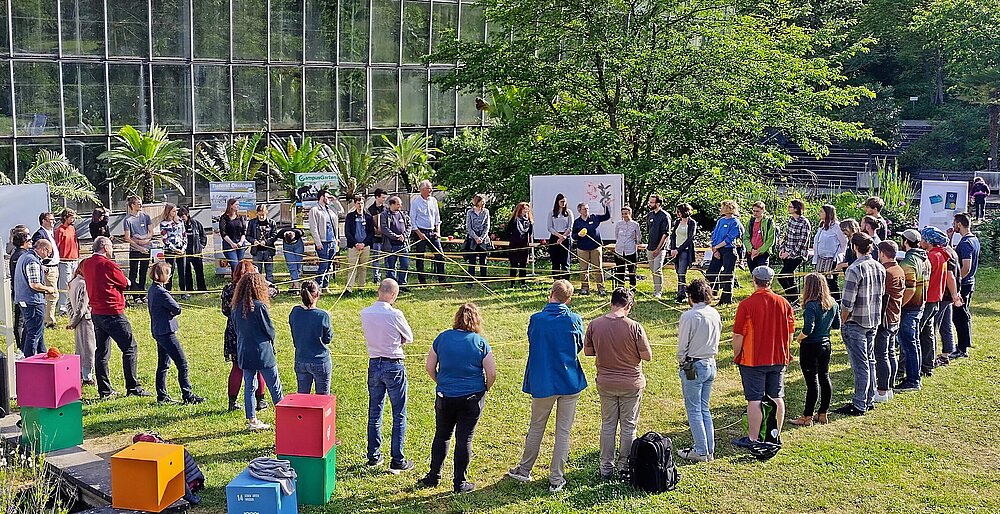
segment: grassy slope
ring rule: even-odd
[[[521,455],[530,400],[519,390],[526,356],[525,330],[528,317],[543,305],[548,291],[540,285],[528,291],[488,293],[480,289],[426,290],[405,296],[398,302],[416,331],[417,343],[408,347],[409,390],[407,455],[418,463],[416,471],[398,477],[364,468],[367,402],[366,356],[357,313],[373,297],[325,298],[320,305],[331,311],[335,330],[333,392],[338,396],[338,486],[334,499],[324,508],[303,508],[302,512],[449,512],[453,511],[554,512],[598,511],[833,512],[877,511],[894,512],[994,512],[1000,510],[1000,476],[995,471],[1000,452],[998,382],[1000,353],[990,335],[1000,332],[1000,272],[982,269],[975,304],[976,358],[939,370],[920,393],[903,396],[860,419],[835,418],[831,425],[799,429],[786,425],[784,449],[769,463],[756,463],[727,443],[739,433],[739,416],[745,405],[728,343],[723,343],[712,405],[716,423],[717,461],[681,468],[682,480],[676,492],[653,496],[637,494],[619,483],[603,483],[597,479],[599,400],[593,386],[583,393],[574,427],[566,492],[549,496],[545,479],[552,440],[548,433],[535,471],[536,483],[525,486],[502,477]],[[149,400],[132,398],[90,403],[85,407],[85,429],[89,446],[106,453],[122,448],[137,430],[153,430],[186,447],[196,456],[209,480],[203,503],[195,512],[224,513],[224,485],[254,457],[273,453],[273,432],[247,433],[242,412],[227,413],[225,387],[229,366],[221,356],[223,322],[215,296],[192,299],[181,319],[181,338],[188,356],[196,392],[209,400],[201,406],[158,406]],[[427,469],[433,429],[433,385],[423,370],[423,358],[434,336],[449,325],[455,307],[471,297],[485,309],[487,335],[497,356],[500,374],[477,431],[470,473],[481,489],[463,496],[452,495],[449,489],[417,490],[413,482]],[[649,384],[641,408],[640,434],[651,429],[669,434],[680,448],[690,443],[674,357],[678,311],[652,302],[647,293],[633,315],[645,325],[654,343],[654,360],[646,369]],[[279,367],[286,392],[294,392],[293,352],[286,322],[295,298],[283,295],[271,312],[278,328]],[[144,309],[128,310],[140,345],[140,379],[152,390],[156,355]],[[852,381],[843,345],[836,341],[833,367],[835,407],[849,399]],[[794,362],[787,377],[789,414],[798,414],[805,393],[801,374]],[[588,320],[604,310],[601,299],[578,297],[572,306]],[[70,331],[48,332],[47,340],[65,350],[73,349]],[[111,373],[117,388],[122,388],[119,353],[114,349]],[[589,380],[594,378],[593,358],[582,358]],[[179,398],[174,371],[168,376],[172,394]],[[731,324],[733,309],[722,311],[726,324]],[[96,390],[88,387],[84,397],[95,398]],[[262,419],[273,423],[272,409]]]

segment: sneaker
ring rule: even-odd
[[[521,473],[517,468],[512,468],[507,472],[507,476],[513,479],[523,483],[527,483],[532,480],[530,474],[526,475]]]
[[[598,290],[598,295],[603,297],[607,295],[607,292],[605,288],[603,287],[599,287]]]
[[[169,396],[165,396],[163,397],[157,398],[157,403],[164,404],[177,404],[181,403]]]
[[[126,396],[149,397],[153,394],[141,388],[135,388],[137,389],[127,391]]]
[[[435,478],[428,474],[422,478],[417,480],[418,487],[424,487],[431,488],[439,486],[439,478]]]
[[[968,358],[969,356],[967,351],[956,351],[949,354],[949,358],[950,360],[954,360],[962,358]]]
[[[709,462],[709,456],[705,455],[697,454],[693,448],[686,448],[677,451],[678,456],[683,459],[690,461],[697,462]]]
[[[269,425],[255,418],[255,419],[247,421],[247,426],[250,431],[258,431],[267,430],[271,427]]]
[[[256,401],[256,405],[255,409],[256,411],[260,411],[268,409],[270,405],[267,400],[266,398],[261,398]]]
[[[858,409],[852,404],[848,404],[832,411],[838,414],[855,417],[864,415],[867,411]]]
[[[582,288],[579,294],[582,295],[589,295],[590,293],[589,288]]]
[[[894,392],[902,392],[902,393],[915,391],[919,391],[921,386],[917,384],[910,382],[905,382],[900,384],[894,388]]]
[[[384,463],[384,459],[380,454],[378,457],[370,458],[367,461],[366,465],[369,467],[374,467],[379,466]]]
[[[411,291],[410,288],[404,285],[402,285],[399,287],[399,291],[403,293],[408,293]]]
[[[653,297],[655,298],[653,299],[661,299],[662,297],[662,293],[654,293]]]
[[[550,484],[549,488],[549,492],[552,493],[557,493],[563,490],[566,484],[566,482],[565,481],[558,484]]]
[[[186,293],[181,295],[181,299],[184,300],[189,300],[191,297],[191,295]]]
[[[599,475],[598,473],[600,479],[605,481],[609,481],[613,480],[615,475],[613,469],[612,471],[606,472],[599,471]]]
[[[96,386],[96,381],[93,379],[85,379],[87,380],[82,380],[82,385],[89,386]]]
[[[751,440],[746,436],[740,438],[732,440],[732,444],[737,447],[747,449],[751,447],[755,442]]]
[[[183,399],[183,404],[187,404],[190,405],[203,403],[205,399],[202,397],[193,394]]]
[[[119,396],[119,392],[113,390],[108,393],[104,394],[100,394],[99,397],[100,400],[108,400],[116,398]]]
[[[406,459],[402,461],[396,462],[391,462],[389,468],[389,472],[394,474],[398,474],[413,469],[414,465],[413,461]]]
[[[467,481],[465,481],[453,487],[454,492],[459,494],[463,493],[467,493],[475,490],[476,488],[475,484]]]
[[[892,391],[887,391],[886,395],[883,395],[876,393],[873,401],[876,403],[887,403],[892,397]]]

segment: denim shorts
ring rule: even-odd
[[[744,390],[744,396],[747,401],[762,401],[766,395],[772,398],[780,398],[784,396],[784,377],[786,365],[754,366],[739,365],[740,373]]]

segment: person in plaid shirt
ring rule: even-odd
[[[854,375],[854,394],[852,402],[834,411],[840,414],[855,416],[863,415],[874,406],[874,396],[876,392],[876,364],[874,350],[874,341],[876,330],[881,321],[881,299],[884,291],[885,275],[885,268],[871,257],[873,239],[865,233],[857,232],[851,238],[851,246],[858,258],[846,269],[841,304],[842,327],[841,333],[848,352],[850,364]]]
[[[789,220],[781,244],[778,250],[779,257],[782,261],[782,267],[778,276],[778,281],[784,292],[784,296],[793,306],[797,305],[799,292],[795,281],[794,272],[808,255],[811,227],[810,221],[803,216],[805,204],[801,199],[792,199],[788,206]]]

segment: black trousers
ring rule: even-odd
[[[571,249],[571,243],[569,239],[564,240],[560,245],[557,240],[554,236],[549,238],[547,247],[552,264],[553,276],[554,279],[570,279],[569,271],[570,267]]]
[[[802,258],[790,258],[788,259],[782,259],[782,266],[777,279],[783,290],[784,296],[789,302],[793,302],[798,297],[799,293],[794,275],[795,272],[801,264],[803,260]]]
[[[819,414],[828,412],[832,394],[832,384],[829,372],[829,366],[831,358],[831,347],[829,343],[805,343],[800,345],[800,364],[807,388],[803,416],[812,416],[818,397],[819,401]]]
[[[456,440],[454,455],[454,485],[457,486],[466,481],[466,474],[471,456],[473,435],[484,405],[486,391],[464,397],[449,397],[437,396],[435,402],[435,413],[436,429],[431,450],[431,462],[429,476],[440,480],[441,470],[453,432]]]
[[[936,315],[938,310],[937,302],[926,302],[924,308],[923,313],[920,323],[919,339],[921,363],[921,370],[922,374],[928,374],[933,372],[934,366],[935,354],[937,347],[937,336],[940,326]]]
[[[168,334],[153,336],[157,346],[157,364],[155,382],[157,399],[163,399],[168,397],[166,382],[166,378],[171,360],[175,363],[178,371],[178,378],[183,400],[192,396],[192,391],[189,379],[189,367],[180,342],[175,333]]]
[[[422,240],[418,237],[412,247],[412,253],[416,260],[416,267],[419,283],[423,284],[427,282],[427,277],[424,273],[424,269],[425,253],[429,251],[433,254],[431,259],[440,284],[446,282],[445,273],[445,260],[439,238],[432,229],[422,230],[426,238]]]
[[[172,290],[172,285],[175,276],[177,279],[179,290],[183,291],[187,291],[186,286],[186,270],[184,264],[185,257],[181,256],[171,256],[171,254],[165,254],[165,262],[171,266],[172,272],[171,280],[166,283],[166,288],[168,291]]]
[[[731,304],[734,274],[737,259],[734,248],[730,247],[719,248],[719,257],[713,257],[708,268],[707,275],[712,285],[714,291],[722,290],[719,300],[719,304]]]
[[[139,291],[144,293],[146,290],[146,282],[149,264],[150,255],[131,249],[129,251],[129,279],[131,283],[129,290],[134,291]],[[145,297],[143,293],[140,297]]]
[[[629,283],[633,289],[636,285],[636,269],[638,257],[637,253],[626,255],[621,255],[614,253],[615,266],[613,276],[616,287],[624,285],[626,279]]]
[[[190,256],[183,258],[184,278],[185,284],[183,290],[190,291],[203,291],[207,290],[205,280],[203,261],[202,256]],[[197,289],[194,288],[194,282],[195,276],[197,281]]]
[[[478,261],[480,274],[481,277],[486,277],[488,273],[486,268],[488,253],[484,251],[478,251],[476,252],[469,252],[464,255],[465,259],[468,264],[468,274],[474,277],[475,275],[476,262]]]
[[[963,299],[964,303],[963,307],[952,307],[952,319],[955,326],[957,351],[965,352],[972,346],[971,331],[971,318],[970,303],[974,290],[974,286],[969,284],[962,284],[960,287],[960,293]]]
[[[748,259],[748,270],[752,272],[756,267],[765,265],[769,265],[769,253],[764,253],[759,255],[755,258]]]
[[[24,321],[21,311],[20,306],[17,302],[13,302],[13,331],[17,348],[22,348],[22,343],[21,343],[23,335]],[[12,356],[8,356],[10,359]]]
[[[110,340],[114,341],[122,352],[123,371],[127,391],[137,391],[140,387],[137,375],[137,347],[129,321],[124,314],[108,315],[92,314],[92,321],[94,325],[96,342],[95,363],[96,380],[99,394],[104,395],[110,394],[113,390],[108,373],[108,363],[110,356]]]
[[[974,198],[975,215],[977,220],[981,220],[985,217],[986,211],[986,196],[978,196]]]
[[[523,279],[527,273],[527,264],[530,250],[528,248],[516,249],[508,248],[508,257],[510,269],[509,271],[509,275],[511,279],[519,277]],[[511,285],[515,285],[513,279]]]

